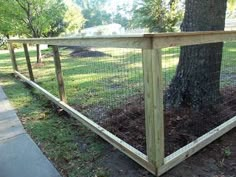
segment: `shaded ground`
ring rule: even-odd
[[[235,177],[236,175],[236,140],[235,142],[236,136],[236,129],[235,127],[232,131],[204,149],[194,156],[185,161],[181,164],[172,170],[170,171],[165,175],[162,177],[185,177],[189,176],[204,177]]]
[[[164,173],[163,177],[236,177],[236,127],[233,130],[205,148],[193,156],[189,158],[165,174]],[[138,165],[123,154],[119,151],[115,150],[110,147],[106,152],[106,154],[103,158],[103,166],[106,167],[109,172],[111,177],[154,177],[152,175],[142,168],[138,166]]]
[[[229,87],[222,90],[222,96],[223,100],[222,104],[216,106],[209,109],[203,110],[200,112],[194,112],[187,108],[180,109],[176,110],[165,110],[165,135],[166,155],[167,155],[175,151],[216,127],[235,115],[236,113],[236,100],[234,99],[236,96],[236,88],[229,88]],[[108,118],[101,123],[105,128],[141,151],[145,153],[145,135],[144,112],[144,101],[142,97],[136,96],[129,98],[128,104],[120,108],[115,109],[108,113]]]

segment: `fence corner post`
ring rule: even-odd
[[[65,91],[64,84],[63,75],[61,67],[61,62],[60,57],[59,50],[57,46],[52,46],[54,57],[55,70],[57,79],[59,92],[60,100],[64,102],[67,102]]]
[[[144,73],[145,105],[145,119],[146,141],[148,161],[153,164],[156,168],[156,175],[158,175],[158,168],[162,166],[164,163],[164,118],[163,101],[163,97],[162,68],[161,53],[161,49],[143,49],[143,65]]]

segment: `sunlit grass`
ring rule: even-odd
[[[0,83],[7,95],[11,103],[17,111],[17,114],[27,131],[47,156],[54,164],[63,176],[70,177],[74,177],[83,176],[92,177],[96,176],[101,177],[108,177],[109,175],[107,171],[100,164],[100,157],[103,153],[104,149],[104,143],[94,134],[89,131],[83,126],[82,126],[76,121],[65,116],[58,116],[57,112],[52,107],[46,98],[38,93],[33,89],[29,89],[18,79],[16,79],[11,75],[12,71],[10,55],[0,54]],[[17,53],[18,62],[23,64],[24,62],[22,57],[22,53]],[[34,56],[35,51],[30,54]],[[86,145],[86,149],[82,148]]]

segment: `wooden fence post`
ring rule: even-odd
[[[161,53],[161,49],[143,49],[143,60],[144,76],[145,98],[145,119],[146,139],[147,153],[148,159],[151,163],[157,167],[157,171],[156,174],[158,174],[158,168],[164,164],[164,118],[163,105],[162,70]]]
[[[52,46],[53,51],[54,55],[54,59],[55,69],[58,85],[60,100],[64,102],[67,102],[66,99],[65,91],[64,86],[63,76],[61,68],[61,64],[59,51],[57,46]]]
[[[29,53],[27,44],[23,44],[23,46],[25,54],[27,65],[30,78],[31,81],[34,81],[34,77],[31,64]]]
[[[9,43],[8,45],[9,51],[11,58],[12,65],[13,69],[13,71],[18,71],[18,66],[17,65],[16,58],[13,46],[12,47],[12,43]]]

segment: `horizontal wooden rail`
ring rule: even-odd
[[[39,44],[44,44],[62,46],[86,46],[100,48],[112,48],[110,47],[119,48],[143,48],[145,49],[152,48],[152,42],[150,38],[148,37],[130,37],[132,36],[126,37],[121,37],[116,36],[116,37],[94,37],[68,38],[45,38],[17,39],[12,39],[7,41],[10,43],[18,43]]]
[[[162,175],[163,174],[180,163],[181,162],[194,154],[217,139],[234,128],[236,128],[236,116],[232,118],[214,129],[210,131],[204,135],[200,137],[194,141],[183,147],[165,158],[164,165],[158,169],[158,175]]]
[[[88,128],[95,133],[111,144],[116,148],[121,151],[129,157],[148,170],[155,175],[156,173],[156,168],[152,164],[148,162],[148,160],[147,156],[133,147],[114,135],[91,120],[62,101],[35,83],[31,81],[23,75],[17,71],[15,71],[15,74],[19,77],[25,82],[42,93],[43,94],[50,100],[69,114],[73,117],[79,121]]]
[[[195,32],[179,33],[171,34],[171,32],[168,36],[168,33],[164,35],[158,35],[158,34],[153,36],[153,48],[162,48],[180,46],[190,45],[205,44],[210,43],[223,42],[236,40],[236,31],[212,31],[208,32]]]
[[[135,35],[125,35],[103,36],[85,37],[81,37],[71,38],[73,37],[65,38],[41,38],[19,39],[11,39],[7,41],[10,43],[18,43],[39,44],[43,44],[65,46],[87,46],[101,48],[108,48],[112,47],[117,48],[138,48],[143,49],[162,48],[178,46],[190,45],[212,43],[216,42],[231,41],[236,40],[236,31],[209,31],[205,32],[192,32],[170,33],[147,34]]]

